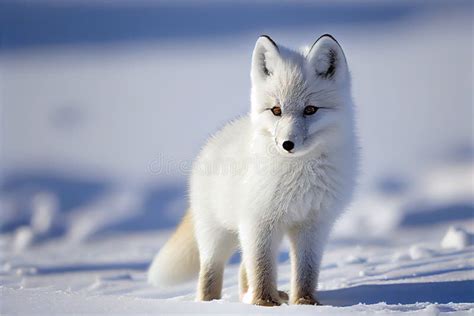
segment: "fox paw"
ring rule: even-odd
[[[278,290],[278,293],[281,301],[285,302],[283,303],[288,303],[289,299],[289,295],[284,291],[282,291]]]
[[[297,298],[294,302],[294,304],[301,305],[321,305],[320,302],[315,299],[311,296],[302,296],[304,297]]]
[[[264,306],[268,307],[275,306],[279,306],[283,303],[282,302],[280,298],[274,298],[269,297],[265,298],[258,298],[253,300],[252,303],[252,304],[260,306]]]
[[[289,298],[288,294],[284,291],[282,291],[278,290],[275,294],[277,295],[268,295],[267,297],[261,298],[257,298],[253,297],[253,293],[250,289],[246,292],[241,294],[241,300],[243,303],[264,306],[278,306],[284,303],[288,304]]]

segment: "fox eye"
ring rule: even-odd
[[[312,115],[316,113],[318,109],[318,107],[310,105],[304,108],[304,115]]]
[[[271,108],[272,113],[276,116],[281,116],[282,113],[281,108],[282,107],[277,106],[273,106],[275,107]]]

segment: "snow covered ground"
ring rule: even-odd
[[[125,0],[118,4],[102,3],[119,11],[108,15],[90,3],[86,10],[74,10],[69,30],[47,30],[62,20],[47,10],[35,12],[38,21],[46,17],[52,22],[35,33],[35,25],[26,22],[3,38],[0,54],[0,98],[1,110],[0,153],[2,177],[0,187],[0,314],[150,314],[173,313],[337,315],[398,313],[435,316],[439,313],[474,314],[474,160],[472,87],[473,83],[473,4],[467,1],[437,2],[402,1],[395,3],[368,1],[360,4],[344,1],[315,5],[308,2],[274,8],[265,16],[268,1],[235,3],[206,1],[198,13],[182,13],[185,6],[196,6],[182,0],[176,8],[169,1],[131,3]],[[225,272],[223,300],[205,303],[194,302],[195,282],[172,288],[153,288],[146,283],[146,268],[186,209],[186,179],[192,159],[210,133],[230,119],[247,111],[249,95],[249,58],[258,33],[269,33],[276,41],[294,47],[309,43],[325,32],[334,34],[344,47],[352,73],[359,135],[363,152],[360,183],[356,199],[338,223],[324,257],[318,295],[323,306],[287,306],[264,308],[239,303],[237,288],[238,254],[232,258]],[[98,31],[89,37],[90,24],[81,24],[76,16],[85,13],[93,17],[100,12],[111,25],[117,13],[127,26],[140,35],[135,40],[126,34],[116,39],[105,25],[91,23]],[[290,273],[286,241],[279,256],[279,287],[288,291]],[[0,15],[0,31],[17,20],[25,8],[3,5]],[[225,16],[217,30],[211,20],[199,21],[204,11],[212,17]],[[139,28],[155,17],[161,18],[154,32]],[[189,26],[168,28],[175,25],[174,18],[187,18]],[[249,13],[245,18],[224,15],[230,12]],[[119,9],[144,6],[130,14]],[[52,6],[62,13],[69,6]],[[195,30],[188,27],[199,20]],[[135,13],[143,18],[137,24]]]

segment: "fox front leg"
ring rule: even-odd
[[[247,274],[244,261],[242,262],[240,266],[239,273],[239,289],[240,297],[241,301],[243,301],[249,289],[248,282]],[[288,295],[285,291],[279,290],[278,291],[279,296],[283,303],[288,303],[289,299]]]
[[[250,303],[263,306],[278,306],[283,302],[277,289],[277,281],[276,254],[278,245],[281,240],[281,234],[277,232],[268,224],[245,222],[239,231],[243,255],[243,262],[246,269],[241,272],[245,272],[245,280],[248,286],[244,286],[250,291],[251,298]]]
[[[290,253],[291,261],[291,282],[290,301],[292,304],[315,305],[320,305],[315,296],[319,274],[320,267],[322,256],[328,233],[327,229],[323,227],[318,227],[314,224],[306,225],[295,227],[290,230],[288,235],[291,243],[291,249]]]
[[[219,229],[207,222],[203,223],[198,220],[196,222],[196,237],[199,250],[200,260],[200,268],[198,284],[197,297],[197,301],[209,301],[221,298],[224,268],[227,261],[237,247],[238,243],[236,236],[223,229]]]

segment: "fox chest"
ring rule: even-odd
[[[257,194],[253,200],[258,202],[255,204],[263,206],[257,211],[264,212],[265,217],[270,217],[284,223],[291,224],[305,221],[325,211],[331,203],[334,196],[332,190],[335,186],[331,176],[328,171],[318,165],[298,164],[293,165],[288,165],[286,169],[279,170],[275,170],[271,173],[260,174],[258,177],[254,178],[256,186],[254,191],[250,194]]]

